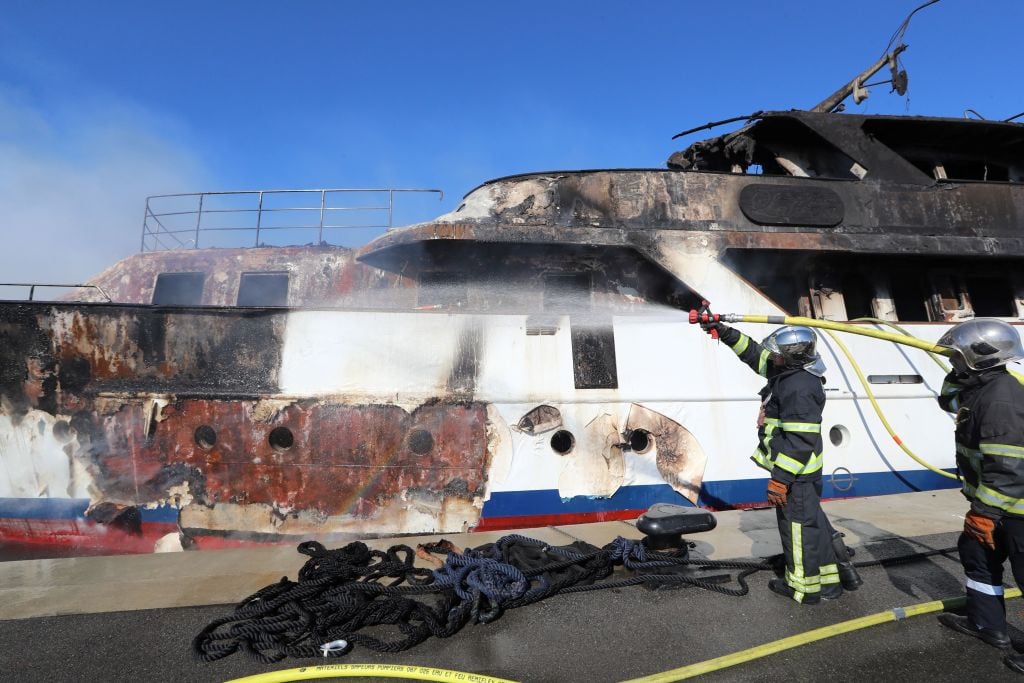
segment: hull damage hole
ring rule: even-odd
[[[205,450],[211,450],[216,443],[217,439],[215,430],[210,425],[201,425],[195,429],[194,436],[195,443],[201,448]]]
[[[417,429],[412,431],[408,438],[408,446],[411,451],[419,455],[425,455],[431,452],[434,446],[434,441],[432,435],[428,431],[421,429]]]
[[[575,443],[575,439],[571,432],[564,430],[558,430],[552,437],[550,441],[551,448],[556,452],[564,456],[573,450]]]
[[[270,433],[268,439],[269,444],[277,451],[284,451],[290,448],[294,443],[294,437],[290,429],[286,427],[275,427]]]

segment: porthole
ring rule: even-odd
[[[217,439],[215,430],[210,425],[201,425],[194,430],[194,440],[197,445],[205,450],[211,450],[216,443]]]
[[[829,431],[829,437],[833,446],[838,447],[842,447],[848,444],[850,440],[850,432],[844,425],[834,425]]]
[[[275,450],[280,451],[286,450],[292,446],[294,442],[294,436],[290,429],[286,427],[275,427],[270,433],[268,439],[269,443]]]
[[[635,429],[629,432],[627,441],[629,445],[630,450],[638,454],[643,454],[649,451],[653,444],[653,439],[651,433],[644,429]]]
[[[564,430],[559,430],[552,435],[550,442],[551,448],[556,452],[562,455],[568,454],[574,447],[575,443],[575,439],[571,432]]]
[[[423,429],[416,429],[411,432],[408,438],[408,446],[411,451],[419,455],[425,455],[431,452],[434,446],[434,441],[430,432]]]

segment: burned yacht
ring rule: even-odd
[[[887,321],[932,342],[953,322],[981,314],[1019,322],[1024,312],[1024,125],[1012,122],[836,113],[839,102],[863,88],[863,75],[814,110],[756,112],[740,129],[673,153],[666,168],[543,172],[493,179],[470,191],[453,212],[386,233],[357,249],[329,245],[331,216],[353,207],[331,204],[332,191],[320,191],[315,240],[307,246],[266,246],[275,192],[208,193],[179,198],[196,203],[185,210],[160,210],[151,198],[140,253],[116,263],[67,300],[0,302],[0,541],[65,546],[73,553],[119,552],[303,539],[495,529],[632,518],[657,501],[725,508],[763,503],[764,475],[749,459],[759,381],[713,347],[682,313],[708,298],[719,311]],[[907,458],[881,431],[848,360],[824,337],[827,378],[825,497],[864,496],[956,485]],[[953,468],[951,422],[934,404],[943,371],[922,354],[858,336],[848,342],[898,434],[940,469]],[[216,230],[256,233],[251,247],[203,248]],[[759,337],[769,328],[747,324],[745,331]]]

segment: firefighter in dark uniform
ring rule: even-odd
[[[768,381],[760,393],[762,404],[758,424],[758,444],[751,459],[771,475],[767,487],[767,500],[775,506],[786,563],[785,579],[772,579],[768,585],[772,591],[804,604],[840,597],[844,588],[854,591],[862,583],[839,533],[834,530],[820,507],[822,459],[821,421],[825,398],[823,386],[825,366],[816,350],[817,336],[811,328],[789,325],[778,329],[759,344],[737,330],[720,323],[708,322],[701,325],[705,331],[717,330],[721,341],[729,345],[742,361]]]
[[[956,350],[951,359],[953,369],[946,377],[938,401],[943,409],[956,415],[955,441],[957,466],[962,480],[962,492],[971,504],[958,545],[961,562],[965,570],[967,602],[966,617],[946,612],[938,617],[942,624],[959,632],[976,637],[1000,649],[1010,650],[1011,642],[1007,632],[1002,580],[1004,563],[1008,557],[1017,585],[1024,587],[1024,386],[1006,370],[1006,362],[1024,358],[1020,337],[1012,325],[998,319],[977,318],[957,324],[938,340],[938,344]],[[1010,668],[1024,675],[1024,654],[1010,654],[1005,661]]]

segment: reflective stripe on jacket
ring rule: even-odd
[[[972,503],[972,509],[987,516],[997,518],[1003,515],[1024,516],[1024,387],[1005,368],[1001,367],[961,378],[952,372],[946,377],[938,402],[943,409],[956,415],[956,461],[962,480],[962,492]]]
[[[825,399],[822,379],[800,368],[777,368],[771,361],[771,353],[749,337],[732,328],[727,328],[720,337],[749,367],[768,380],[761,392],[765,413],[764,423],[758,430],[758,445],[751,457],[754,462],[771,473],[773,478],[789,484],[798,477],[809,479],[820,478],[823,463],[822,454],[821,420]]]

